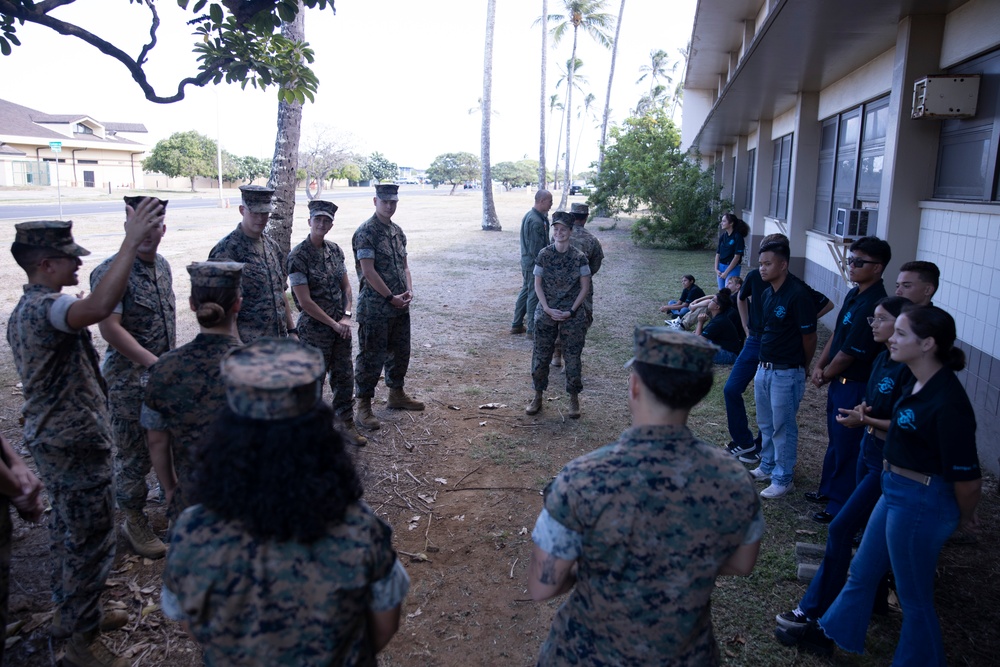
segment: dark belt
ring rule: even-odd
[[[793,364],[783,364],[760,361],[759,363],[759,367],[765,370],[781,370],[800,369],[803,367],[801,365]]]
[[[845,385],[851,382],[860,382],[860,380],[855,380],[841,376],[837,376],[834,380],[835,383],[839,383]]]
[[[870,425],[866,426],[866,432],[872,435],[876,439],[884,441],[887,435],[887,431],[877,429]]]
[[[929,486],[933,476],[900,467],[890,464],[887,460],[883,460],[883,470],[884,470],[927,486]]]

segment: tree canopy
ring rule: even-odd
[[[453,194],[458,185],[466,181],[474,180],[478,177],[480,169],[480,160],[476,155],[466,152],[453,152],[437,156],[427,170],[427,176],[435,187],[443,183],[451,184],[452,188],[449,194]]]
[[[621,127],[612,127],[611,142],[606,149],[601,172],[597,177],[595,193],[588,199],[591,205],[612,215],[622,212],[631,213],[648,208],[650,215],[641,217],[632,227],[633,240],[643,244],[701,249],[714,239],[718,217],[729,205],[720,198],[721,186],[715,184],[713,170],[702,170],[697,162],[681,151],[679,131],[662,108],[643,116],[628,118]]]
[[[191,181],[191,190],[195,191],[195,177],[211,177],[217,174],[216,158],[217,148],[215,141],[193,130],[184,132],[175,133],[166,139],[160,140],[147,158],[143,160],[142,166],[145,171],[159,172],[171,177],[188,177]]]
[[[507,191],[514,187],[519,187],[536,182],[539,168],[538,160],[523,159],[517,162],[506,161],[498,163],[493,166],[492,173],[494,179],[501,182]]]
[[[54,11],[78,0],[0,0],[0,54],[10,55],[13,46],[21,45],[16,29],[18,25],[33,23],[81,40],[122,63],[150,101],[157,103],[171,103],[183,99],[188,85],[199,87],[223,81],[263,89],[278,85],[280,94],[287,102],[313,100],[319,81],[308,65],[314,61],[314,52],[306,42],[287,38],[278,30],[283,22],[292,24],[302,7],[335,10],[333,0],[176,0],[180,7],[191,12],[192,18],[186,23],[194,28],[193,48],[198,60],[197,73],[179,81],[174,95],[159,95],[148,81],[145,67],[149,55],[157,43],[157,32],[161,23],[154,0],[129,0],[130,4],[145,6],[150,11],[149,40],[134,57],[92,32],[54,16]]]
[[[397,164],[388,160],[380,152],[375,152],[367,158],[364,171],[367,173],[368,178],[379,182],[386,181],[391,181],[397,178],[399,172]]]

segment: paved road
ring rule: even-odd
[[[54,197],[50,200],[46,200],[32,204],[0,205],[0,220],[10,220],[21,221],[35,219],[59,219],[59,207]],[[75,215],[99,214],[104,213],[115,214],[122,213],[124,203],[120,201],[64,201],[62,207],[62,218],[70,219]],[[202,197],[175,199],[170,200],[169,209],[185,209],[216,208],[219,204],[217,194]],[[372,198],[375,190],[368,188],[354,190],[327,192],[323,195],[334,200],[352,198]],[[443,186],[437,189],[401,188],[401,193],[407,197],[416,196],[435,196],[448,195],[451,186]],[[298,193],[296,199],[298,205],[307,206],[308,199],[304,193]],[[238,197],[228,197],[235,207],[238,203]]]

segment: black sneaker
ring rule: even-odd
[[[786,629],[802,627],[808,624],[810,620],[797,606],[794,610],[777,615],[775,619],[778,626]]]
[[[752,452],[755,448],[755,444],[743,445],[738,445],[733,441],[731,441],[727,447],[727,451],[734,456],[738,457],[749,452]]]
[[[742,463],[752,464],[760,461],[761,446],[758,443],[753,449],[739,456],[738,458]]]
[[[800,650],[822,656],[831,656],[834,648],[834,641],[827,636],[815,620],[811,620],[805,625],[789,628],[779,627],[775,629],[775,636],[782,645],[789,646],[795,646]]]

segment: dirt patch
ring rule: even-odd
[[[682,273],[707,274],[713,257],[708,253],[674,253],[634,248],[623,225],[600,219],[590,227],[602,242],[607,259],[595,282],[595,321],[584,351],[583,418],[568,420],[562,373],[554,368],[542,413],[532,418],[522,412],[530,394],[531,340],[508,334],[514,299],[520,286],[518,235],[521,216],[531,205],[531,192],[501,193],[496,200],[504,232],[481,232],[479,194],[408,196],[404,188],[396,220],[406,231],[414,281],[413,352],[406,388],[429,406],[421,414],[386,410],[382,385],[374,403],[383,427],[357,455],[368,503],[394,527],[396,545],[413,581],[401,629],[379,661],[384,665],[533,665],[559,601],[540,605],[529,601],[524,582],[531,548],[530,532],[541,505],[541,488],[569,460],[615,439],[630,422],[624,399],[632,327],[658,321],[655,304],[675,292]],[[825,531],[805,519],[811,506],[797,498],[767,506],[769,526],[762,568],[751,578],[721,582],[714,613],[727,662],[734,664],[791,664],[796,656],[769,638],[771,618],[803,594],[786,555],[795,539],[822,541]],[[119,540],[119,555],[109,586],[109,599],[128,608],[133,620],[124,631],[106,635],[109,645],[130,653],[134,665],[200,665],[198,647],[156,609],[162,564],[132,557]],[[46,529],[16,522],[10,618],[26,623],[14,637],[7,665],[51,665],[48,635],[49,594]],[[970,664],[959,657],[1000,648],[995,635],[975,620],[993,616],[983,597],[997,601],[997,578],[974,566],[986,548],[974,546],[946,550],[939,587],[963,598],[938,600],[952,663]],[[189,292],[185,264],[206,257],[209,249],[239,221],[235,210],[206,209],[196,212],[172,210],[161,250],[173,266],[179,304]],[[825,442],[825,394],[809,390],[799,413],[804,435],[796,483],[807,491],[817,481]],[[84,286],[90,269],[115,250],[120,239],[121,216],[87,216],[76,219],[77,238],[94,253],[80,274]],[[20,402],[8,347],[0,346],[0,430],[23,452],[17,418]],[[716,388],[691,419],[697,433],[711,442],[727,443],[720,389],[727,370],[721,368]],[[352,231],[371,214],[371,201],[334,195],[340,207],[330,238],[349,251]],[[0,267],[0,318],[5,324],[24,278],[9,261]],[[984,508],[985,533],[980,544],[996,544],[996,501],[991,495],[991,509]],[[178,343],[188,342],[196,333],[194,318],[184,310],[178,316]],[[891,644],[858,664],[885,664]],[[293,243],[304,237],[304,207],[300,207]],[[150,502],[155,526],[166,528],[161,507]],[[12,224],[0,230],[0,246],[7,247],[14,234]],[[980,612],[958,611],[974,603]],[[890,621],[885,635],[896,641]]]

